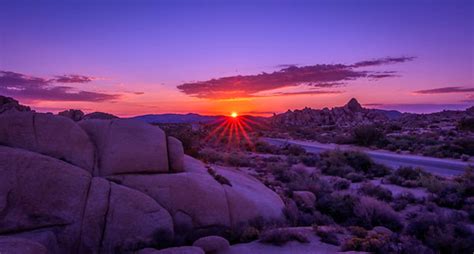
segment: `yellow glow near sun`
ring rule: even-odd
[[[239,115],[235,112],[232,112],[230,116],[234,118],[235,118]]]

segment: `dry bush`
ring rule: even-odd
[[[378,185],[377,186],[369,182],[362,184],[358,190],[359,193],[376,198],[377,199],[387,202],[389,202],[393,199],[391,191]]]
[[[260,242],[265,243],[273,244],[274,245],[281,246],[291,241],[296,241],[302,243],[308,243],[309,241],[307,237],[303,234],[294,230],[282,228],[277,229],[267,230],[260,235]]]

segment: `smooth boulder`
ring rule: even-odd
[[[21,112],[11,111],[0,115],[0,143],[7,146],[20,148],[46,155],[65,161],[88,171],[91,172],[94,166],[94,147],[87,134],[77,125],[70,119],[49,114],[30,112]]]
[[[215,253],[219,251],[223,251],[229,249],[230,245],[228,241],[224,238],[219,236],[208,236],[200,238],[193,243],[193,246],[200,247],[206,253]]]
[[[83,120],[78,123],[87,133],[97,148],[98,162],[98,167],[94,175],[105,176],[118,174],[135,173],[164,173],[169,172],[168,153],[167,143],[165,133],[159,128],[137,120],[127,119],[115,119],[111,120]]]
[[[170,165],[170,171],[177,173],[178,172],[183,172],[184,170],[184,149],[181,141],[173,137],[169,136],[167,140],[168,142],[168,150]]]

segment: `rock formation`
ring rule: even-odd
[[[163,246],[177,238],[192,241],[193,232],[200,232],[214,228],[233,228],[243,222],[259,217],[277,219],[282,217],[283,202],[276,194],[254,179],[236,170],[220,168],[214,170],[232,184],[223,185],[211,176],[202,162],[184,155],[181,141],[168,136],[159,128],[139,121],[130,119],[82,120],[77,123],[67,117],[13,110],[0,113],[0,253],[9,251],[20,245],[24,253],[112,253],[131,252],[151,246]]]
[[[19,103],[18,101],[12,98],[0,95],[0,114],[7,111],[11,110],[22,111],[31,111],[30,107],[25,106],[20,104]]]
[[[84,113],[80,110],[74,109],[70,109],[58,113],[58,115],[59,115],[70,118],[71,119],[76,122],[82,120],[84,116]]]
[[[336,107],[332,109],[325,108],[321,110],[317,110],[309,108],[305,108],[302,110],[287,111],[286,113],[279,114],[272,117],[272,124],[283,128],[303,126],[304,127],[318,126],[331,125],[335,125],[341,128],[364,124],[380,122],[384,122],[388,120],[387,116],[383,114],[380,110],[375,110],[363,108],[356,99],[352,98],[345,106],[340,107]]]

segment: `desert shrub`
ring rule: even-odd
[[[224,159],[221,153],[218,152],[211,148],[205,148],[200,151],[199,152],[199,158],[205,162],[214,163],[215,163],[219,161],[223,161]]]
[[[343,243],[342,248],[343,251],[362,251],[376,253],[386,253],[385,250],[386,247],[390,241],[390,236],[383,234],[376,233],[378,234],[370,234],[363,238],[355,237],[349,239]]]
[[[251,166],[251,161],[248,157],[241,153],[235,152],[231,152],[233,153],[228,154],[225,159],[228,165],[232,166],[241,167],[246,167]]]
[[[260,140],[259,139],[256,143],[255,141],[255,148],[256,152],[261,153],[268,153],[273,154],[277,153],[277,152],[279,148],[268,143]]]
[[[357,182],[361,182],[365,180],[365,176],[362,174],[360,173],[352,172],[348,174],[347,174],[345,178],[346,178],[352,182],[357,183]]]
[[[303,234],[300,232],[294,230],[282,228],[277,229],[267,230],[260,235],[260,242],[265,243],[281,246],[285,244],[290,241],[296,241],[302,243],[308,243],[309,241],[307,237]]]
[[[455,178],[454,181],[440,180],[435,180],[427,187],[431,192],[435,194],[432,200],[440,206],[452,208],[456,209],[460,209],[466,205],[466,201],[471,197],[474,197],[474,174],[472,169],[467,169],[463,174]]]
[[[255,218],[248,221],[239,223],[229,231],[226,238],[232,243],[243,243],[253,241],[258,239],[261,233],[261,232],[272,229],[284,226],[284,222],[280,220],[269,220],[260,216]]]
[[[349,232],[354,236],[360,238],[365,238],[367,236],[368,232],[365,228],[357,226],[352,226],[348,227]]]
[[[418,199],[410,192],[405,192],[407,191],[403,192],[393,198],[393,200],[391,204],[392,208],[396,211],[400,211],[404,209],[410,204],[414,204],[418,202]]]
[[[335,224],[334,220],[330,217],[321,213],[318,211],[313,211],[312,213],[313,217],[313,221],[312,225],[331,225]]]
[[[369,146],[377,143],[384,139],[384,133],[375,126],[373,125],[362,125],[364,126],[359,126],[354,129],[353,132],[353,139],[356,144],[364,146]]]
[[[381,165],[375,163],[365,154],[360,152],[354,151],[346,151],[334,150],[325,152],[320,155],[320,160],[318,165],[321,169],[322,173],[324,174],[348,178],[349,174],[353,173],[357,173],[362,174],[368,177],[380,177],[385,175],[389,173],[389,169]]]
[[[336,150],[332,151],[325,152],[321,154],[321,160],[319,166],[323,174],[343,177],[348,174],[355,171],[346,161],[345,154],[341,151]]]
[[[317,226],[313,226],[313,230],[317,236],[319,236],[322,242],[334,245],[336,245],[336,246],[340,244],[340,242],[338,238],[336,230],[333,228],[323,227]]]
[[[474,131],[474,118],[462,118],[458,123],[458,129],[464,131]]]
[[[453,208],[455,209],[459,209],[463,206],[464,202],[464,198],[460,190],[460,186],[459,184],[447,183],[447,184],[442,190],[438,191],[437,195],[433,198],[433,201],[440,206],[445,207]]]
[[[302,155],[306,153],[306,150],[300,146],[299,145],[287,144],[283,149],[283,150],[286,155],[291,155],[298,156]]]
[[[343,178],[338,177],[334,177],[331,181],[331,183],[334,189],[337,190],[344,190],[349,188],[351,184],[351,182]]]
[[[266,170],[270,172],[275,176],[277,180],[287,183],[291,181],[293,179],[297,177],[298,177],[298,173],[291,170],[288,164],[284,162],[271,162],[266,165]]]
[[[304,165],[312,167],[315,166],[319,159],[319,156],[316,154],[306,153],[308,154],[305,154],[298,156],[299,161],[303,163]]]
[[[392,184],[398,185],[406,187],[418,187],[422,186],[420,181],[423,174],[429,174],[419,169],[415,169],[411,167],[400,167],[400,168],[394,171],[389,175],[385,177],[385,180]]]
[[[345,223],[348,219],[355,218],[354,208],[358,204],[359,200],[358,198],[352,195],[338,192],[335,192],[330,194],[322,196],[323,197],[317,199],[316,206],[319,211],[332,217],[336,222],[341,223]]]
[[[288,222],[293,226],[299,226],[322,225],[330,225],[334,224],[334,220],[330,217],[326,215],[322,214],[318,211],[310,210],[299,207],[296,204],[292,199],[291,201],[287,201],[283,212]]]
[[[324,179],[319,178],[315,175],[308,176],[302,174],[298,174],[286,185],[290,191],[309,191],[315,194],[316,198],[319,198],[333,191],[332,185]]]
[[[378,200],[368,197],[362,197],[359,202],[354,208],[354,214],[357,221],[357,225],[361,226],[365,228],[372,228],[376,226],[383,226],[388,228],[394,231],[399,231],[403,228],[403,224],[401,219],[397,213],[387,204]]]
[[[419,213],[411,220],[406,229],[406,233],[415,237],[421,241],[427,246],[439,253],[471,253],[474,249],[474,235],[470,229],[465,226],[459,218],[444,215],[440,213],[423,211]]]
[[[418,240],[410,236],[393,234],[389,236],[389,235],[379,233],[373,234],[374,233],[361,237],[354,237],[349,239],[343,244],[342,249],[344,251],[362,251],[374,253],[379,254],[391,253],[408,254],[434,254],[434,252],[425,246]]]
[[[377,186],[369,182],[362,184],[358,190],[359,193],[376,198],[383,201],[387,201],[388,202],[392,200],[392,195],[391,191],[378,185]]]

